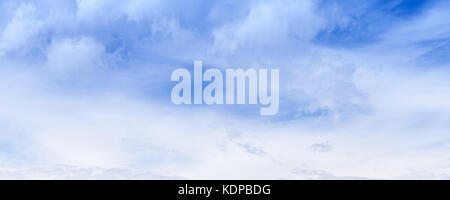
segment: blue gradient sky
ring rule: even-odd
[[[99,0],[46,0],[34,1],[2,0],[0,6],[0,179],[29,178],[90,178],[103,179],[126,178],[248,179],[342,179],[346,178],[417,179],[445,179],[450,177],[450,3],[444,0],[342,1],[335,0],[237,1],[209,1],[135,0],[125,1]],[[170,81],[171,72],[177,68],[193,69],[193,60],[203,60],[205,68],[280,68],[280,112],[274,116],[259,116],[259,105],[177,106],[170,102],[170,90],[176,84]]]

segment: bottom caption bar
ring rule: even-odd
[[[339,197],[360,199],[368,197],[375,198],[397,197],[402,198],[409,196],[419,197],[421,196],[429,198],[433,194],[445,193],[450,185],[448,181],[389,181],[367,180],[347,180],[319,181],[307,180],[303,181],[291,180],[100,180],[90,181],[86,180],[52,181],[0,181],[0,190],[3,195],[11,194],[17,198],[22,196],[45,197],[55,197],[59,199],[64,199],[68,197],[81,199],[90,198],[108,198],[112,197],[116,199],[171,199],[175,200],[200,199],[223,200],[259,200],[282,199],[305,199]]]

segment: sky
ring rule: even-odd
[[[0,179],[449,179],[450,173],[450,2],[443,0],[378,0],[372,1],[344,0],[290,0],[280,1],[258,0],[240,1],[234,0],[212,1],[137,0],[123,1],[101,0],[1,0],[0,8]],[[204,67],[224,70],[228,68],[259,69],[276,68],[280,70],[280,105],[278,115],[259,116],[260,105],[174,105],[169,96],[175,83],[170,80],[172,71],[178,68],[193,69],[194,60],[202,60]]]

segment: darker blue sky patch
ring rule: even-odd
[[[421,14],[424,9],[434,1],[407,0],[401,1],[393,1],[381,0],[366,4],[359,1],[350,0],[348,1],[333,1],[333,4],[324,4],[323,6],[327,11],[332,6],[339,8],[340,12],[334,24],[319,32],[315,37],[314,42],[321,45],[350,48],[362,46],[374,43],[378,40],[379,35],[388,30],[396,24],[412,18]],[[347,9],[350,7],[355,9]]]
[[[410,17],[421,13],[428,4],[435,2],[432,0],[427,1],[425,0],[404,0],[399,3],[395,4],[392,6],[388,6],[384,11],[389,14],[392,15],[399,17]],[[388,5],[393,1],[385,0],[381,0],[380,2],[379,0],[380,7],[384,7],[380,4],[386,4]]]

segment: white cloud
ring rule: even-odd
[[[255,2],[246,17],[224,25],[212,32],[214,39],[214,45],[211,51],[234,51],[242,46],[253,45],[269,46],[277,44],[284,44],[287,38],[292,37],[304,41],[308,41],[313,38],[316,33],[324,24],[320,16],[314,12],[315,1],[309,0],[307,1],[285,1],[281,2],[275,1],[265,1]]]
[[[49,46],[47,57],[46,68],[54,72],[60,72],[64,73],[69,72],[76,72],[91,71],[97,68],[97,69],[103,66],[105,57],[105,50],[102,44],[98,43],[94,39],[86,37],[82,37],[78,38],[72,39],[71,38],[56,40]]]
[[[15,50],[28,45],[28,43],[32,37],[43,27],[43,22],[36,19],[36,9],[34,5],[30,3],[21,3],[14,16],[7,24],[5,28],[1,31],[0,36],[0,55],[6,53],[6,52]]]

